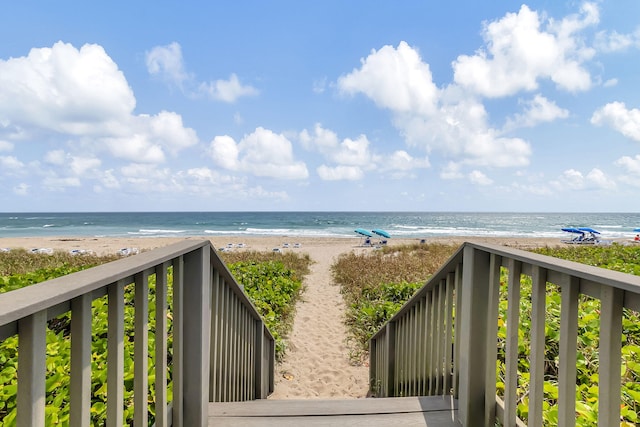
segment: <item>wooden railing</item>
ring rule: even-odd
[[[155,426],[207,426],[208,402],[249,400],[263,398],[273,391],[273,374],[275,359],[274,340],[255,309],[218,256],[209,241],[186,241],[0,295],[0,341],[18,335],[18,369],[17,426],[45,426],[46,337],[47,321],[65,313],[71,312],[70,421],[71,426],[89,426],[91,417],[92,301],[106,295],[108,299],[107,362],[107,403],[106,426],[119,426],[123,424],[124,393],[125,285],[134,284],[135,292],[133,403],[135,426],[147,426],[149,410],[149,277],[155,275],[155,406]],[[168,316],[172,319],[172,349],[168,353]],[[169,387],[167,377],[168,365],[172,375],[172,395],[168,393]],[[169,290],[173,291],[172,312],[168,312]]]
[[[561,295],[560,332],[557,383],[558,426],[573,426],[576,422],[576,372],[579,295],[585,295],[600,300],[599,365],[598,426],[619,426],[621,397],[621,341],[623,308],[640,312],[640,277],[621,273],[500,246],[465,243],[449,260],[370,341],[370,374],[372,391],[376,396],[443,395],[458,399],[459,416],[463,426],[494,426],[497,418],[504,426],[523,425],[517,417],[518,358],[518,331],[521,298],[520,289],[522,275],[531,277],[530,376],[528,394],[528,426],[543,426],[543,398],[545,351],[545,299],[547,284],[558,285]],[[506,322],[504,401],[497,396],[496,378],[498,317],[501,285],[501,269],[507,269],[508,304]]]

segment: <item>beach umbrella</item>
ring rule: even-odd
[[[371,231],[379,236],[386,238],[391,238],[390,234],[387,232],[383,230],[379,229],[374,229]]]
[[[590,233],[596,234],[600,234],[600,232],[588,227],[579,227],[578,230]]]
[[[354,229],[355,233],[362,235],[363,236],[370,237],[374,236],[370,232],[366,230],[361,228]]]

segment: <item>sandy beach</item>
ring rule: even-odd
[[[365,398],[368,390],[368,366],[353,366],[350,362],[346,343],[347,333],[343,322],[344,303],[338,287],[331,280],[330,267],[336,257],[343,253],[351,251],[370,251],[375,249],[359,247],[360,241],[357,237],[347,238],[312,238],[280,236],[262,237],[226,236],[217,238],[197,237],[188,237],[189,240],[211,240],[215,248],[232,246],[234,250],[246,250],[271,251],[275,248],[285,251],[297,251],[308,254],[314,262],[311,267],[311,272],[305,279],[305,291],[297,307],[293,328],[288,339],[288,349],[283,362],[276,367],[275,391],[269,398],[276,399],[333,398]],[[135,248],[140,251],[162,247],[186,238],[103,238],[81,237],[36,237],[30,238],[0,238],[0,248],[45,248],[64,251],[77,250],[89,250],[99,254],[114,254],[125,248]],[[432,238],[425,241],[459,245],[466,241],[497,244],[522,248],[562,245],[558,239],[494,238]],[[420,239],[389,239],[389,246],[420,242]]]

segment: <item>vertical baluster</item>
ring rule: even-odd
[[[239,333],[238,326],[238,300],[235,294],[233,294],[231,322],[232,330],[232,342],[231,346],[232,350],[231,369],[232,377],[230,383],[230,392],[232,401],[237,401],[237,393],[238,389],[237,385],[238,381],[238,337]]]
[[[134,342],[134,426],[139,427],[144,427],[148,426],[148,410],[147,406],[148,398],[148,300],[149,295],[148,274],[146,271],[135,275],[135,292],[134,303],[135,307],[134,330],[135,341]]]
[[[619,425],[620,421],[621,371],[621,345],[623,302],[624,294],[622,290],[602,285],[601,290],[600,343],[599,348],[599,382],[598,425],[607,426]]]
[[[520,298],[521,272],[522,264],[512,259],[509,262],[507,330],[505,372],[506,379],[505,388],[505,425],[515,425],[517,416],[517,390],[519,349],[518,343],[519,323]]]
[[[23,318],[18,321],[19,346],[18,351],[18,371],[19,383],[17,401],[17,426],[45,426],[46,341],[47,317],[46,310],[43,310]]]
[[[558,402],[559,406],[558,415],[558,427],[569,427],[575,425],[575,409],[577,337],[577,328],[579,279],[575,277],[570,277],[568,281],[561,286],[561,314],[560,331],[559,354],[559,368],[558,375],[559,391]]]
[[[459,398],[459,383],[460,361],[461,343],[460,345],[461,335],[460,331],[461,317],[460,311],[462,310],[462,294],[461,289],[463,269],[463,265],[459,264],[456,268],[455,275],[455,286],[454,290],[455,296],[455,308],[456,306],[454,324],[454,345],[453,368],[453,376],[452,381],[453,393],[453,397]]]
[[[212,284],[211,323],[211,336],[210,365],[209,390],[209,398],[210,402],[218,402],[217,384],[219,380],[219,370],[218,366],[219,358],[219,344],[218,340],[219,336],[220,312],[219,306],[220,302],[220,276],[217,270],[213,270],[212,275]]]
[[[74,298],[71,303],[71,361],[70,384],[70,424],[79,427],[88,427],[90,423],[91,395],[91,338],[92,326],[91,303],[91,293]]]
[[[411,396],[416,396],[418,393],[418,334],[417,322],[418,318],[418,308],[415,304],[411,309],[411,355]]]
[[[183,427],[183,423],[184,411],[183,413],[184,379],[183,373],[184,365],[184,297],[183,291],[184,267],[184,261],[183,256],[180,256],[173,260],[173,339],[172,348],[173,346],[173,371],[172,375],[173,383],[172,416],[173,427]]]
[[[448,395],[452,392],[452,370],[453,366],[452,355],[452,343],[453,335],[452,337],[453,328],[452,324],[453,318],[453,290],[455,277],[453,273],[448,273],[446,281],[446,287],[445,298],[446,302],[445,315],[445,347],[444,358],[445,362],[444,393]]]
[[[438,396],[443,394],[444,370],[444,352],[445,330],[444,331],[445,322],[444,318],[445,314],[445,281],[441,280],[439,284],[438,295],[438,320],[437,324],[438,328],[437,365],[437,379],[436,388]]]
[[[124,288],[127,283],[122,280],[110,285],[108,289],[108,326],[107,349],[107,388],[109,391],[107,395],[107,427],[114,427],[121,426],[123,422],[124,386]]]
[[[432,328],[431,315],[432,311],[431,298],[431,291],[427,291],[425,295],[425,348],[424,346],[425,354],[425,370],[426,374],[425,383],[425,395],[431,395],[432,359],[431,360],[432,338]]]
[[[264,380],[265,372],[263,372],[263,358],[265,345],[264,328],[264,323],[257,318],[254,322],[255,335],[254,364],[255,377],[254,378],[254,390],[255,398],[260,399],[266,398],[266,395],[263,393],[264,389]]]
[[[497,337],[499,306],[500,292],[500,279],[501,257],[494,254],[490,255],[488,300],[487,315],[488,315],[486,337],[489,342],[486,348],[486,358],[487,362],[485,366],[486,371],[485,396],[485,414],[484,427],[493,427],[495,424],[496,390],[496,373],[497,347]]]
[[[222,402],[228,402],[230,399],[229,391],[230,373],[229,365],[230,357],[232,356],[229,341],[230,343],[230,294],[231,292],[225,279],[224,286],[225,294],[223,314],[224,323],[223,342],[224,355],[222,368],[223,380],[221,384],[222,390]]]
[[[168,262],[161,265],[157,266],[155,270],[156,280],[156,293],[155,316],[156,325],[155,338],[155,427],[165,427],[168,425],[167,412],[167,370],[168,330],[167,313],[168,309],[167,286]]]
[[[529,399],[529,410],[528,419],[529,425],[536,426],[541,426],[543,423],[542,413],[543,415],[544,385],[545,332],[546,292],[546,271],[538,266],[533,266],[532,275],[532,306],[531,339],[530,390]]]
[[[429,355],[430,363],[430,374],[429,395],[436,395],[437,393],[436,385],[437,367],[437,344],[438,340],[437,331],[438,331],[437,324],[437,318],[438,308],[437,303],[438,285],[434,284],[432,291],[430,292],[431,302],[430,325],[430,357]]]
[[[396,322],[389,322],[386,327],[387,331],[387,345],[386,347],[387,353],[386,357],[387,361],[387,371],[388,385],[385,397],[391,397],[396,395],[397,386],[396,363]]]
[[[425,298],[421,297],[418,303],[418,312],[419,314],[416,320],[418,334],[416,342],[417,366],[419,379],[417,393],[420,397],[425,394],[424,386],[426,374],[425,369],[425,360],[426,356],[424,351],[425,345],[425,324],[424,320],[425,314]]]

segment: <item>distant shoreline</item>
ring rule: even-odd
[[[333,248],[334,252],[338,253],[355,249],[372,249],[362,246],[363,239],[356,237],[305,237],[284,235],[280,236],[262,236],[230,235],[217,237],[203,236],[173,237],[101,237],[73,236],[35,237],[0,237],[0,248],[16,249],[20,248],[28,250],[36,248],[44,248],[61,251],[82,250],[88,250],[100,255],[116,253],[125,248],[135,248],[139,250],[148,250],[169,245],[176,242],[187,240],[210,240],[215,248],[228,248],[232,250],[247,250],[270,251],[276,248],[283,250],[303,251],[307,248]],[[531,248],[549,246],[563,246],[559,239],[551,238],[503,237],[433,237],[424,239],[416,238],[392,238],[387,240],[389,246],[394,245],[419,243],[423,240],[427,243],[435,243],[460,245],[464,242],[495,244],[526,249]],[[371,241],[375,243],[381,239],[375,239]]]

